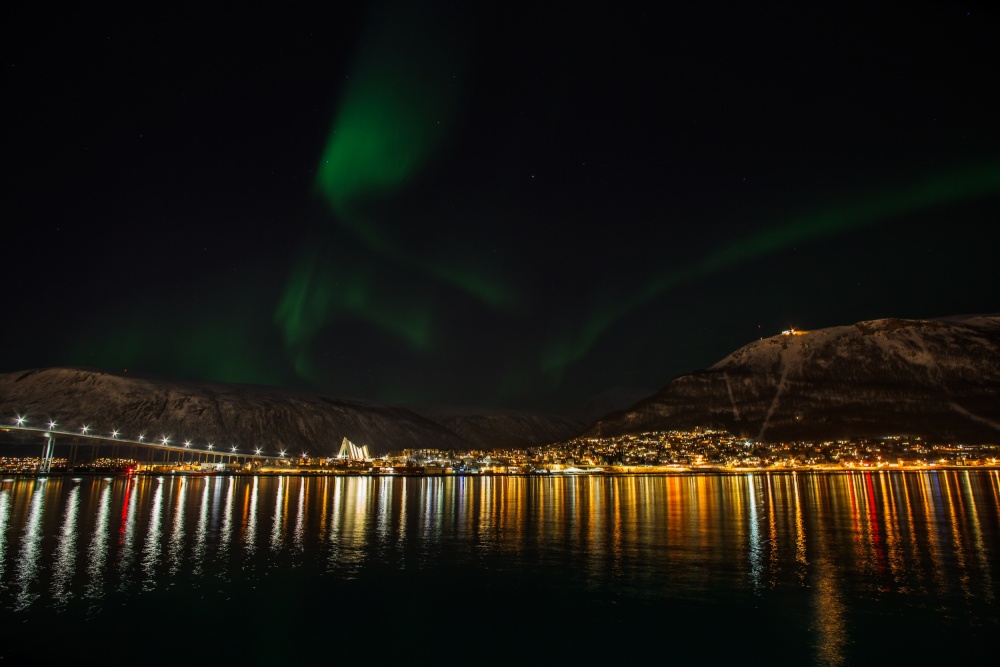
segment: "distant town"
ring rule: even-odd
[[[671,430],[603,438],[580,438],[548,445],[518,449],[451,451],[432,449],[408,449],[382,456],[369,456],[369,446],[356,446],[345,438],[337,457],[289,457],[280,461],[249,458],[237,462],[203,461],[199,460],[147,461],[128,458],[100,458],[86,463],[59,458],[51,460],[51,473],[173,473],[206,474],[231,473],[261,474],[494,475],[634,474],[776,470],[927,469],[946,467],[998,467],[1000,444],[932,444],[920,438],[901,435],[819,442],[760,443],[719,430],[697,428],[689,431]],[[40,472],[41,457],[0,457],[0,472],[8,474],[32,474]]]

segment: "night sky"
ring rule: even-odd
[[[1000,19],[990,3],[575,3],[558,10],[505,3],[332,3],[311,14],[267,4],[137,4],[131,13],[114,13],[86,3],[58,8],[37,3],[4,9],[2,23],[3,310],[0,372],[72,364],[181,378],[282,386],[393,403],[442,403],[571,412],[613,386],[657,390],[678,374],[706,367],[744,344],[792,326],[809,329],[884,317],[918,318],[1000,311],[1000,107]]]

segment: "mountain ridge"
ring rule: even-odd
[[[11,418],[19,414],[66,424],[69,419],[98,431],[120,430],[124,437],[145,436],[195,439],[195,446],[210,443],[228,446],[263,448],[267,452],[287,451],[325,457],[337,454],[343,436],[359,445],[368,445],[370,453],[380,455],[404,449],[467,450],[485,446],[481,440],[469,440],[442,424],[405,408],[359,399],[327,396],[271,387],[190,381],[79,367],[57,367],[0,374],[0,412]],[[548,425],[549,416],[537,416],[530,421],[535,430],[524,432],[524,417],[505,423],[506,438],[534,444],[533,437],[549,432],[565,437],[584,426],[556,421]]]
[[[528,447],[562,441],[574,436],[599,437],[649,431],[704,427],[724,429],[757,441],[821,440],[901,434],[973,443],[1000,441],[1000,314],[971,314],[927,319],[884,318],[808,331],[792,331],[748,343],[705,369],[678,376],[659,391],[623,410],[612,412],[588,425],[577,417],[512,410],[433,405],[394,406],[361,399],[328,396],[280,388],[192,381],[78,367],[35,369],[0,374],[0,412],[7,418],[28,414],[37,419],[56,419],[62,424],[78,421],[100,431],[118,430],[126,436],[186,438],[219,444],[322,456],[336,455],[343,436],[379,455],[404,449],[472,450]]]
[[[679,376],[654,395],[625,410],[606,416],[584,432],[585,436],[603,436],[698,426],[721,428],[761,441],[833,439],[903,433],[935,439],[980,442],[1000,440],[1000,314],[955,316],[923,320],[887,318],[809,331],[790,331],[744,345],[708,368]]]

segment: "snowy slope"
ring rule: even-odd
[[[608,434],[697,426],[717,426],[760,440],[819,439],[904,433],[942,440],[1000,441],[1000,315],[977,315],[929,320],[884,319],[764,339],[746,345],[705,370],[679,377],[658,393],[628,410],[600,421],[590,432]]]
[[[578,433],[586,424],[582,421],[556,415],[541,414],[522,411],[455,406],[407,406],[410,410],[447,428],[480,449],[511,448],[521,448],[566,440]]]
[[[355,399],[336,398],[288,391],[270,387],[189,382],[78,368],[51,368],[0,375],[0,417],[8,424],[17,415],[26,415],[37,425],[54,418],[64,429],[88,425],[93,432],[121,431],[123,437],[134,438],[140,434],[157,439],[166,435],[175,443],[191,438],[196,448],[210,442],[220,447],[237,446],[242,452],[259,447],[271,453],[283,450],[296,455],[305,452],[312,456],[335,456],[344,436],[359,446],[367,444],[372,455],[410,448],[425,448],[465,451],[476,448],[523,447],[552,442],[572,436],[584,426],[582,422],[558,416],[473,408],[424,408],[421,415],[410,409]]]
[[[335,456],[344,436],[359,445],[368,445],[373,455],[413,447],[465,449],[470,445],[449,430],[405,409],[357,400],[310,395],[267,387],[185,382],[77,368],[55,368],[0,375],[0,414],[6,420],[16,414],[27,415],[38,423],[53,419],[65,427],[87,424],[95,432],[121,431],[124,437],[134,437],[141,433],[149,437],[169,436],[173,442],[191,438],[196,446],[209,441],[219,446],[237,445],[241,450],[260,447],[267,451],[287,450],[295,455],[305,452],[313,456]]]

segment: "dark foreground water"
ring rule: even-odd
[[[617,663],[642,660],[658,663],[865,664],[977,659],[992,665],[1000,645],[1000,618],[996,597],[1000,574],[1000,478],[996,471],[920,473],[772,474],[542,478],[182,477],[5,479],[0,482],[0,657],[4,663],[125,660],[142,664],[328,664],[353,662],[430,664]]]

